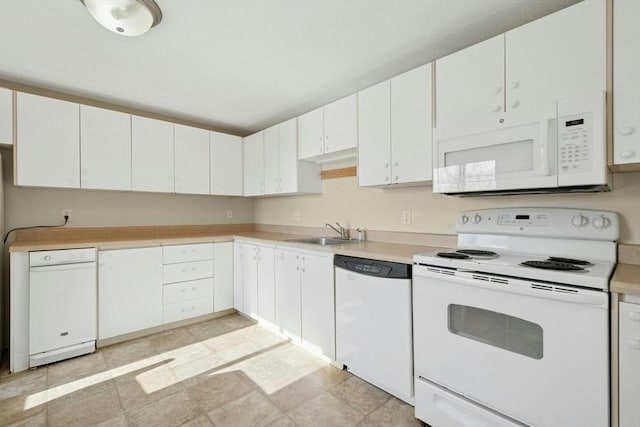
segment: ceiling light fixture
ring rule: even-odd
[[[162,14],[161,10],[154,0],[80,0],[86,7],[94,19],[106,28],[115,33],[127,36],[136,36],[144,34],[152,27],[158,24],[162,18]]]

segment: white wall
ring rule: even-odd
[[[495,207],[520,206],[545,207],[569,207],[611,210],[619,213],[621,220],[620,242],[640,244],[640,172],[613,175],[614,191],[606,193],[569,194],[513,196],[500,196],[477,198],[464,198],[432,194],[430,186],[386,190],[369,188],[358,188],[357,177],[323,180],[323,194],[319,195],[264,198],[255,200],[255,223],[321,227],[327,222],[339,221],[343,226],[362,227],[366,229],[446,234],[454,234],[453,228],[459,212],[465,210]],[[402,212],[406,210],[412,211],[412,225],[402,225]],[[293,211],[301,212],[301,222],[293,222]]]

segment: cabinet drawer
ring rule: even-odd
[[[213,298],[213,278],[204,279],[170,284],[163,286],[163,304],[170,304],[193,299],[197,299],[206,297]]]
[[[213,259],[213,243],[206,243],[204,244],[191,244],[185,245],[163,246],[163,263],[166,264],[178,263]]]
[[[166,265],[163,266],[163,283],[174,283],[213,277],[213,260],[208,260]]]
[[[207,298],[195,299],[168,304],[163,305],[163,320],[165,324],[202,315],[208,314],[213,312],[213,297],[209,297]]]

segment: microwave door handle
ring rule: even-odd
[[[549,171],[549,130],[550,120],[546,119],[541,121],[540,130],[540,163],[539,172],[540,176],[548,176],[550,172]]]

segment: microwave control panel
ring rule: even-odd
[[[593,138],[592,113],[585,113],[576,115],[561,117],[558,121],[558,131],[559,173],[565,173],[586,172],[590,171],[592,167],[593,149]]]

